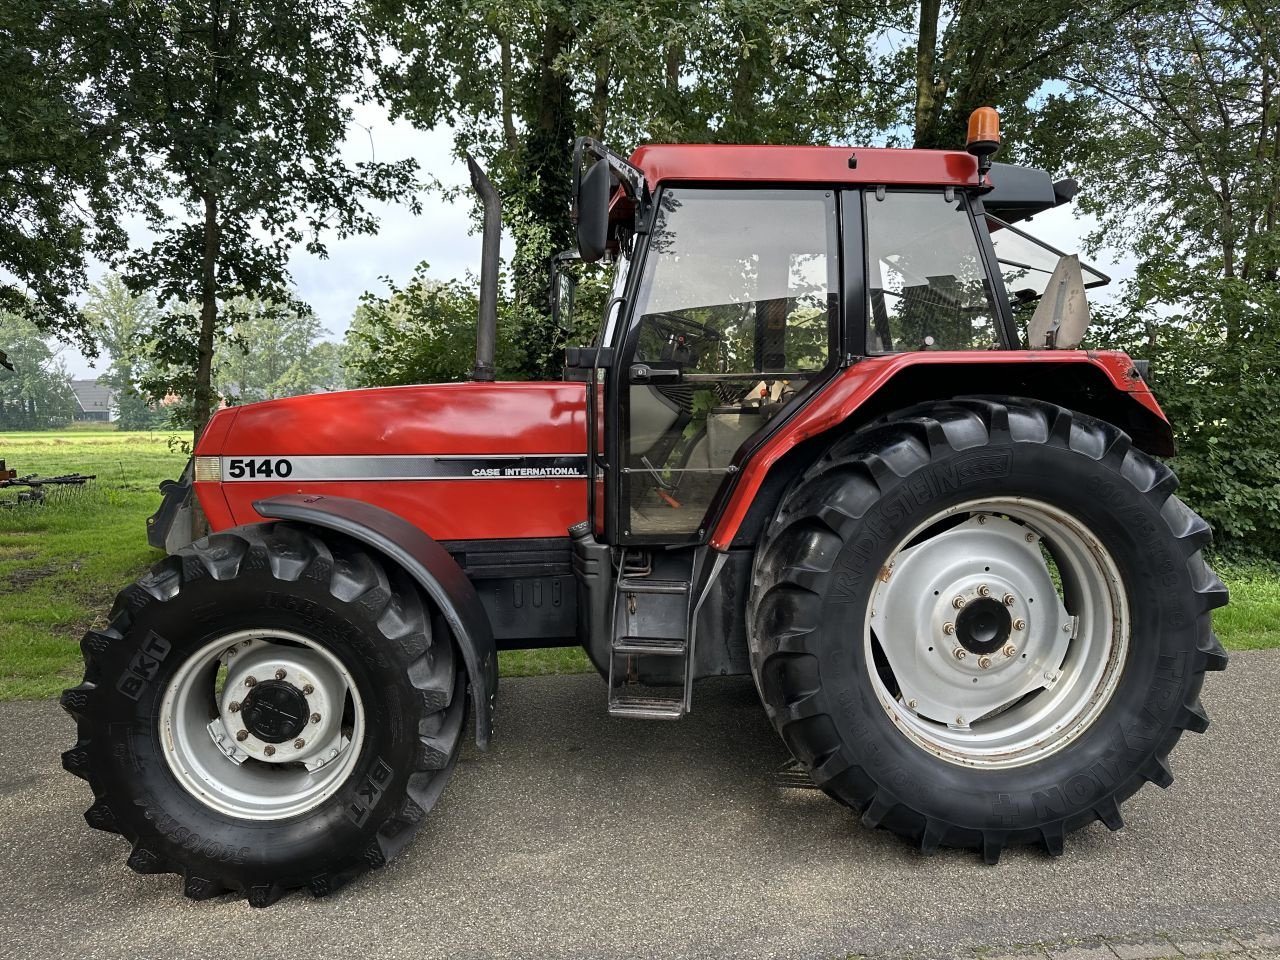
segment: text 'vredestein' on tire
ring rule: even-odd
[[[128,864],[140,873],[181,874],[186,895],[197,900],[236,891],[257,906],[269,905],[290,889],[305,887],[317,896],[328,894],[365,869],[382,866],[403,848],[436,800],[456,763],[467,706],[465,671],[447,627],[403,572],[339,535],[288,524],[259,524],[212,535],[167,558],[117,597],[107,629],[89,631],[82,642],[86,666],[84,682],[63,694],[62,704],[78,721],[79,741],[62,756],[65,768],[88,781],[96,799],[85,816],[91,826],[121,834],[133,845]]]
[[[1226,603],[1227,591],[1202,559],[1210,528],[1172,494],[1177,482],[1169,468],[1133,448],[1127,435],[1113,426],[1051,404],[1005,397],[960,399],[906,409],[838,442],[791,488],[766,532],[755,565],[750,632],[752,665],[771,720],[795,756],[829,795],[859,811],[867,826],[883,826],[931,852],[941,845],[978,849],[993,864],[1007,844],[1041,843],[1052,855],[1062,853],[1065,835],[1096,820],[1118,830],[1121,804],[1149,780],[1164,788],[1173,780],[1167,757],[1184,730],[1203,732],[1209,723],[1198,699],[1205,671],[1224,669],[1227,658],[1211,629],[1210,610]]]

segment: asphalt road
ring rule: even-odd
[[[322,901],[297,893],[264,912],[238,901],[186,902],[174,877],[137,877],[124,866],[125,843],[84,826],[88,786],[61,771],[58,754],[72,739],[71,723],[52,702],[0,704],[0,957],[378,957],[449,958],[842,957],[852,954],[932,957],[1025,954],[1011,945],[1044,942],[1040,957],[1127,956],[1119,947],[1089,947],[1098,936],[1139,938],[1131,956],[1161,956],[1148,945],[1228,937],[1241,956],[1280,958],[1280,652],[1235,654],[1229,671],[1208,677],[1204,699],[1214,722],[1206,736],[1187,736],[1174,755],[1175,783],[1166,793],[1148,785],[1125,806],[1126,829],[1113,835],[1097,824],[1069,838],[1066,856],[1053,861],[1036,850],[1010,850],[994,869],[959,850],[924,858],[888,834],[865,830],[856,818],[816,791],[779,790],[770,776],[787,758],[746,680],[700,683],[693,717],[674,723],[612,719],[605,716],[603,684],[593,676],[507,680],[500,691],[495,747],[485,755],[469,749],[444,797],[410,848],[397,862]]]

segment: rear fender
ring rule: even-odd
[[[962,396],[1001,394],[1052,402],[1116,425],[1130,434],[1136,447],[1159,457],[1174,454],[1173,430],[1133,362],[1124,353],[1108,351],[1019,351],[905,353],[864,359],[835,376],[821,392],[744,457],[713,529],[711,544],[717,549],[753,545],[789,483],[839,436],[859,429],[881,416],[923,402]]]
[[[265,518],[297,522],[338,532],[368,546],[405,570],[432,600],[448,624],[464,658],[474,696],[476,715],[476,743],[482,750],[488,747],[492,730],[492,714],[498,679],[496,647],[490,624],[474,586],[443,547],[417,527],[398,516],[372,504],[347,498],[290,494],[254,502],[254,509]]]

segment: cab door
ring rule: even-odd
[[[609,459],[614,466],[606,486],[611,542],[634,544],[698,543],[706,537],[705,517],[718,491],[737,468],[736,457],[836,364],[840,316],[839,215],[835,191],[819,189],[718,189],[669,185],[657,197],[639,276],[633,279],[627,321],[618,335],[610,408],[614,414]]]

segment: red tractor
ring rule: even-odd
[[[1174,493],[1172,433],[1136,362],[1119,353],[1076,349],[1089,318],[1084,290],[1108,279],[1014,226],[1073,197],[1076,185],[1030,168],[990,163],[999,139],[993,110],[975,113],[968,152],[769,146],[645,146],[626,159],[585,138],[574,151],[576,257],[613,263],[613,287],[595,345],[568,350],[563,382],[492,383],[498,202],[476,168],[487,216],[476,375],[472,381],[303,396],[221,410],[206,428],[182,481],[168,483],[150,535],[171,554],[118,596],[108,626],[84,637],[85,681],[62,696],[80,731],[63,764],[94,789],[88,824],[124,835],[135,871],[180,873],[189,898],[236,892],[263,906],[296,887],[321,896],[402,850],[452,774],[471,713],[481,749],[492,736],[499,649],[581,644],[606,682],[609,715],[672,720],[691,712],[698,678],[751,673],[768,716],[798,764],[829,796],[928,853],[941,846],[975,848],[992,864],[1007,844],[1038,844],[1060,855],[1067,834],[1097,820],[1119,829],[1121,804],[1145,783],[1170,784],[1169,753],[1184,730],[1203,731],[1202,676],[1227,664],[1209,618],[1228,593],[1201,557],[1211,531]],[[194,542],[184,536],[192,492],[214,532]],[[562,256],[553,265],[564,304],[573,299]]]

